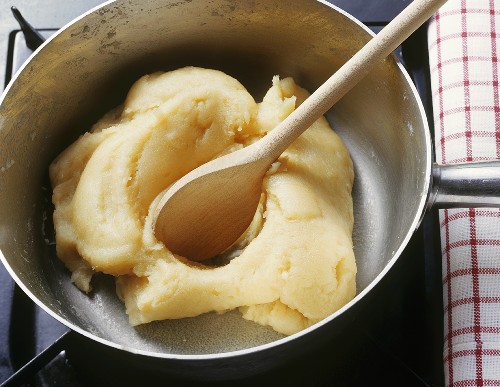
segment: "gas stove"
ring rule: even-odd
[[[444,385],[442,363],[442,294],[439,241],[437,215],[431,211],[426,216],[404,253],[394,267],[375,290],[369,307],[357,316],[341,337],[328,341],[311,356],[301,358],[278,369],[271,370],[265,374],[231,382],[245,385],[254,385],[258,383],[281,385],[336,386],[378,385],[391,386],[439,386]],[[68,329],[41,310],[16,286],[4,267],[0,266],[0,386],[32,386],[104,386],[133,384],[134,377],[120,377],[119,364],[113,364],[113,359],[106,358],[106,362],[94,361],[106,350],[94,344],[87,346],[87,339]],[[46,38],[74,17],[97,5],[100,1],[80,0],[68,2],[53,0],[29,2],[21,0],[12,5],[0,0],[1,13],[0,20],[0,48],[5,48],[0,65],[1,74],[5,75],[5,85],[31,53],[25,33],[20,28],[10,10],[10,6],[15,5],[30,21],[40,35]],[[396,52],[409,72],[420,94],[428,115],[432,117],[428,67],[426,32],[425,26],[414,34]],[[331,0],[332,4],[338,5],[377,32],[409,3],[403,0]],[[148,385],[193,385],[193,381],[177,380],[157,380],[153,378]],[[228,383],[211,383],[217,386]]]

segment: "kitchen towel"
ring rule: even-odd
[[[500,0],[449,0],[430,21],[428,27],[428,42],[434,119],[436,162],[444,164],[500,159],[500,106],[499,73],[500,41]],[[500,210],[496,208],[440,210],[440,224],[443,278],[444,324],[444,350],[443,355],[446,386],[500,386]]]

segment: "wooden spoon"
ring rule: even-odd
[[[192,171],[176,182],[164,193],[157,206],[153,220],[156,238],[161,241],[173,252],[196,261],[201,261],[212,257],[224,251],[245,231],[254,216],[260,197],[263,177],[270,166],[295,139],[330,108],[368,73],[372,67],[385,58],[434,13],[447,0],[415,0],[359,51],[280,124],[259,141],[243,149],[213,160]]]

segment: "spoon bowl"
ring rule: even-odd
[[[247,147],[216,159],[199,167],[176,182],[167,190],[158,203],[154,217],[156,226],[155,232],[173,252],[178,252],[194,261],[201,261],[212,257],[220,253],[239,237],[249,225],[254,215],[261,193],[262,177],[269,167],[268,158],[258,156],[259,152],[254,152],[255,143]],[[207,230],[218,230],[214,233],[208,233]],[[174,228],[171,221],[177,219]],[[238,178],[243,174],[247,179]],[[197,203],[203,204],[193,209]],[[184,237],[189,234],[189,238]]]

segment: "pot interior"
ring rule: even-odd
[[[86,130],[104,113],[121,102],[132,83],[141,75],[158,70],[169,70],[189,65],[220,69],[242,82],[258,102],[270,86],[273,75],[293,76],[298,83],[312,92],[369,39],[370,33],[347,15],[323,2],[307,0],[288,2],[276,0],[193,0],[184,2],[122,1],[108,3],[65,28],[38,52],[17,76],[4,95],[0,108],[0,246],[5,264],[27,293],[54,316],[81,332],[119,347],[156,354],[211,354],[245,349],[272,342],[283,337],[269,329],[244,320],[237,313],[209,314],[189,319],[157,322],[136,328],[130,326],[122,304],[116,296],[113,279],[102,275],[93,279],[94,292],[88,297],[71,284],[69,273],[56,258],[51,221],[50,186],[48,182],[48,166],[55,156]],[[391,265],[417,224],[428,185],[429,139],[424,116],[415,92],[404,73],[392,57],[379,65],[327,114],[327,118],[348,146],[355,165],[356,178],[354,190],[355,225],[354,236],[358,270],[357,285],[358,293],[366,292],[376,283],[379,275]],[[328,323],[336,323],[333,315]]]

